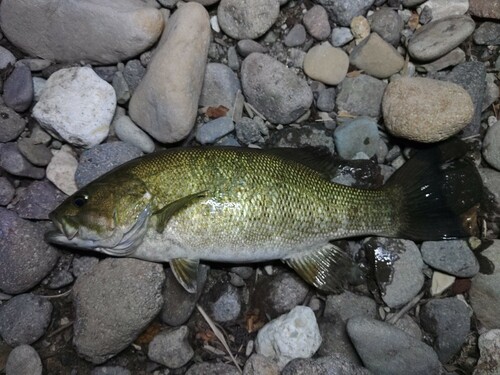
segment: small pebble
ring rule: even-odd
[[[17,112],[24,112],[29,108],[33,100],[33,83],[30,69],[21,63],[20,65],[16,65],[14,69],[4,82],[3,87],[3,93],[2,97],[5,105],[11,108]]]
[[[431,267],[436,269],[461,278],[471,278],[479,272],[479,264],[474,254],[465,240],[448,240],[446,241],[426,241],[422,243],[421,249],[422,257],[425,263]]]
[[[0,142],[3,143],[12,141],[18,138],[25,128],[27,121],[18,114],[12,109],[3,105],[0,105]]]
[[[15,176],[26,177],[36,179],[42,179],[45,175],[45,170],[34,166],[22,155],[16,143],[11,142],[9,143],[0,144],[0,167],[9,173]]]
[[[55,186],[67,195],[71,195],[78,190],[75,180],[75,174],[78,166],[78,162],[70,146],[64,145],[60,150],[54,151],[54,155],[46,169],[47,179],[52,182]]]
[[[337,94],[336,101],[337,108],[339,112],[343,111],[355,116],[366,116],[375,118],[379,118],[381,114],[381,105],[383,96],[387,85],[385,82],[365,74],[360,75],[352,78],[348,77],[343,81]]]
[[[139,149],[145,153],[152,153],[155,149],[155,145],[153,140],[141,129],[127,116],[122,116],[113,122],[114,131],[119,139]]]
[[[306,39],[306,31],[303,25],[301,24],[295,24],[290,30],[287,34],[284,39],[284,42],[285,46],[290,47],[296,47],[301,45],[305,43]]]
[[[330,85],[337,85],[344,79],[347,73],[349,65],[349,58],[345,52],[339,48],[332,47],[327,41],[311,48],[307,53],[304,60],[304,72],[311,78]]]
[[[39,72],[49,67],[52,63],[50,60],[35,58],[25,58],[18,61],[18,64],[23,64],[27,66],[32,72]]]
[[[438,271],[434,271],[432,277],[431,287],[430,291],[432,296],[436,296],[441,294],[455,283],[456,277]]]
[[[325,9],[320,5],[315,5],[307,11],[304,15],[302,21],[306,29],[312,37],[320,41],[326,40],[330,36],[331,28],[329,22],[328,15]]]
[[[320,91],[318,97],[316,101],[316,106],[320,111],[327,112],[331,112],[335,109],[336,91],[334,87],[326,89]]]
[[[47,166],[50,162],[53,156],[50,150],[46,145],[42,144],[37,144],[36,141],[31,138],[22,138],[17,141],[18,148],[22,155],[30,162],[36,166],[43,167]]]
[[[224,116],[208,122],[199,127],[196,133],[195,137],[197,141],[203,145],[208,144],[214,143],[218,139],[233,131],[235,128],[234,124],[231,118]]]
[[[368,10],[374,2],[374,0],[338,0],[334,1],[328,0],[319,0],[316,2],[325,7],[329,16],[330,20],[337,24],[341,26],[349,26],[353,18],[357,16],[364,16]]]
[[[121,71],[117,71],[114,75],[112,81],[112,86],[115,91],[116,99],[117,103],[122,105],[128,102],[131,96],[131,93],[127,83]]]
[[[9,50],[2,46],[0,46],[0,70],[6,69],[8,65],[9,65],[13,66],[16,62],[16,58]]]
[[[369,18],[371,30],[379,35],[383,39],[387,42],[396,47],[400,42],[401,36],[400,34],[404,27],[404,22],[400,15],[394,10],[386,7],[382,7],[374,12]]]
[[[5,177],[1,176],[0,179],[0,206],[6,206],[11,202],[14,197],[16,191],[14,187],[9,180]]]
[[[357,153],[362,152],[366,154],[370,158],[375,155],[378,150],[380,139],[377,123],[370,118],[364,117],[359,117],[355,119],[347,122],[342,125],[337,127],[334,132],[335,146],[339,156],[345,159],[353,159]]]
[[[332,30],[330,41],[331,39],[331,44],[335,47],[339,47],[343,46],[353,40],[354,38],[350,29],[351,28],[345,27],[337,27]]]
[[[125,65],[123,72],[123,77],[127,84],[128,90],[129,88],[131,95],[137,87],[144,76],[146,72],[146,70],[142,64],[140,60],[134,59],[128,61]]]
[[[254,52],[261,53],[265,53],[269,50],[268,49],[259,43],[251,39],[245,39],[237,42],[236,48],[238,52],[242,57],[246,57],[252,53]]]
[[[193,348],[191,346],[188,341],[189,330],[187,326],[182,326],[168,331],[164,331],[157,334],[149,344],[148,349],[148,356],[151,360],[164,365],[172,369],[180,368],[190,361],[194,354]]]
[[[357,42],[361,41],[370,35],[370,25],[368,21],[365,17],[361,16],[357,16],[352,19],[350,26],[353,35]]]
[[[443,56],[438,59],[433,61],[426,64],[420,65],[416,68],[420,72],[436,72],[448,68],[448,67],[457,65],[466,61],[466,55],[463,50],[459,48],[455,48],[455,49]]]

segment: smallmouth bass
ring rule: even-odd
[[[373,190],[348,187],[330,182],[324,172],[324,162],[307,157],[303,152],[292,149],[259,150],[255,149],[206,147],[169,149],[135,159],[98,178],[68,198],[49,215],[57,230],[46,233],[46,239],[55,244],[92,250],[114,256],[125,256],[158,262],[169,262],[177,279],[188,292],[195,292],[199,260],[242,263],[281,259],[312,285],[326,291],[336,290],[353,266],[350,259],[329,241],[336,239],[371,235],[422,240],[431,240],[469,236],[478,233],[476,215],[482,189],[481,179],[474,166],[463,158],[466,149],[460,141],[452,141],[437,147],[419,152],[394,174],[382,188]]]

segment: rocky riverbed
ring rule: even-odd
[[[500,374],[500,129],[499,77],[500,4],[498,0],[201,0],[187,3],[176,0],[66,1],[46,0],[1,0],[0,8],[0,374],[39,374],[247,374]],[[51,226],[48,215],[65,197],[112,168],[138,156],[171,147],[210,145],[249,147],[315,147],[331,153],[336,172],[332,181],[359,187],[379,187],[418,148],[453,136],[461,137],[470,147],[469,156],[478,167],[486,188],[482,238],[416,243],[402,239],[372,238],[338,241],[339,245],[371,271],[371,278],[338,294],[326,295],[316,291],[280,262],[251,265],[208,264],[201,268],[197,294],[189,294],[179,286],[168,266],[132,259],[119,259],[49,246],[43,236]],[[392,260],[390,269],[380,267],[377,256]]]

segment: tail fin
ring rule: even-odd
[[[399,218],[400,226],[396,236],[416,240],[434,240],[473,236],[479,233],[477,215],[483,190],[481,177],[473,164],[463,158],[468,149],[465,143],[457,139],[451,139],[430,149],[419,151],[402,167],[394,173],[384,187],[392,195],[399,198]]]

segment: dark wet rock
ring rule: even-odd
[[[169,368],[176,369],[181,367],[188,363],[194,354],[193,348],[191,346],[188,341],[188,337],[189,331],[187,326],[182,326],[171,330],[161,332],[153,338],[148,347],[148,356],[151,360],[164,365]]]
[[[53,155],[50,150],[46,145],[42,144],[38,144],[30,138],[22,138],[17,142],[19,150],[24,157],[35,166],[44,167],[48,165]]]
[[[75,257],[73,258],[72,267],[72,272],[75,277],[78,277],[85,274],[89,273],[92,269],[95,266],[99,263],[99,259],[97,257],[87,256],[81,256],[79,257]]]
[[[0,105],[0,142],[4,143],[17,139],[20,134],[22,133],[25,128],[27,121],[18,114],[12,109],[3,105]]]
[[[240,266],[236,266],[238,267],[233,267],[229,270],[233,273],[236,274],[240,277],[245,280],[250,278],[253,274],[254,273],[254,269],[252,267]]]
[[[113,65],[114,66],[99,66],[93,67],[93,69],[98,76],[104,80],[109,83],[111,83],[115,74],[118,70],[117,66]]]
[[[309,291],[308,285],[299,277],[295,274],[286,272],[271,276],[273,277],[269,280],[268,278],[262,278],[257,285],[254,293],[256,306],[269,317],[274,318],[280,315],[288,312],[294,307],[303,303]]]
[[[23,344],[31,344],[38,340],[45,332],[50,323],[53,307],[49,300],[39,296],[30,293],[28,294],[22,294],[14,297],[4,304],[0,306],[0,335],[7,344],[13,347]]]
[[[188,293],[178,282],[170,269],[165,270],[166,278],[162,294],[163,295],[164,303],[160,315],[162,321],[171,326],[178,326],[184,324],[190,317],[204,289],[207,278],[209,267],[205,265],[200,265],[199,268],[197,283],[197,293]]]
[[[7,205],[11,202],[14,197],[15,193],[16,192],[14,187],[9,180],[5,177],[0,177],[0,206],[5,206]]]
[[[387,42],[393,45],[393,46],[397,46],[400,42],[400,34],[404,27],[404,23],[402,19],[398,13],[394,9],[383,7],[373,13],[368,19],[370,22],[371,30],[375,32]]]
[[[3,87],[3,93],[2,97],[5,103],[5,105],[13,109],[17,112],[24,112],[29,108],[33,100],[33,83],[30,69],[26,66],[22,64],[18,64],[14,69],[7,79],[5,81]]]
[[[368,10],[374,2],[374,0],[318,0],[317,2],[323,6],[327,10],[330,20],[334,23],[338,24],[342,26],[349,26],[353,18],[361,15],[365,15]]]
[[[296,120],[306,112],[312,103],[313,97],[311,90],[305,80],[296,75],[293,71],[289,70],[286,66],[270,56],[259,53],[252,53],[243,61],[241,71],[241,81],[244,94],[249,103],[265,116],[270,122],[278,124],[287,124]]]
[[[34,181],[18,195],[18,200],[15,205],[15,210],[19,215],[21,217],[27,219],[33,219],[48,220],[48,214],[58,206],[65,199],[66,195],[64,194],[51,183],[46,180],[41,181]]]
[[[280,375],[333,375],[337,374],[350,375],[368,375],[372,373],[370,371],[345,359],[340,356],[334,356],[327,356],[314,359],[295,359],[289,362],[282,371]]]
[[[500,308],[500,240],[494,240],[493,244],[488,248],[480,253],[487,258],[494,264],[494,271],[490,274],[485,274],[479,273],[472,279],[472,283],[470,291],[470,301],[477,318],[486,329],[500,329],[500,320],[498,319]]]
[[[366,116],[378,118],[381,114],[381,106],[383,94],[387,84],[379,79],[366,75],[362,74],[352,78],[346,78],[341,84],[337,96],[336,103],[339,112],[344,111],[356,116]]]
[[[52,269],[55,265],[59,256],[58,252],[44,241],[44,234],[48,227],[42,223],[36,223],[21,219],[17,214],[4,208],[0,208],[0,290],[6,293],[14,294],[21,293],[32,288],[40,282]]]
[[[468,308],[465,303],[455,298],[446,298],[442,299],[435,299],[430,301],[423,306],[420,313],[420,319],[423,329],[435,337],[434,347],[441,362],[446,363],[450,360],[452,356],[458,352],[463,344],[470,330],[470,313]]]
[[[237,368],[232,365],[227,364],[223,363],[212,363],[204,362],[202,363],[198,363],[191,366],[185,374],[186,375],[198,375],[202,374],[207,375],[241,375]]]
[[[486,87],[486,68],[482,62],[474,61],[469,61],[456,66],[446,78],[446,80],[457,84],[463,87],[469,94],[472,99],[474,107],[474,114],[471,122],[464,128],[460,134],[462,137],[466,137],[479,134],[480,128],[482,108]]]
[[[369,158],[375,155],[379,147],[380,139],[377,123],[370,118],[364,117],[359,117],[351,121],[346,122],[335,129],[334,136],[336,149],[340,157],[347,159],[355,159],[358,153],[363,153]]]
[[[440,363],[436,354],[431,347],[418,340],[399,329],[387,323],[369,318],[361,317],[357,317],[349,320],[347,324],[347,331],[353,343],[365,366],[371,371],[376,374],[401,374],[402,368],[406,374],[439,374],[440,368]]]
[[[79,277],[73,289],[73,303],[75,307],[74,337],[73,342],[79,355],[94,363],[99,364],[112,357],[130,345],[159,312],[163,302],[161,291],[165,277],[162,265],[154,263],[128,258],[107,258],[95,266],[90,273]]]
[[[383,182],[383,178],[380,166],[373,160],[346,160],[339,158],[334,161],[337,170],[331,176],[331,181],[341,184],[361,188],[376,188],[381,186]]]
[[[389,307],[394,308],[399,307],[407,303],[415,297],[421,289],[424,283],[424,276],[422,272],[424,265],[419,249],[414,242],[407,240],[392,239],[377,237],[369,240],[365,245],[365,249],[367,256],[371,263],[371,267],[374,273],[373,277],[377,284],[381,292],[381,298]]]
[[[86,185],[93,180],[116,167],[126,162],[142,155],[142,151],[138,148],[130,144],[120,141],[118,142],[114,142],[101,144],[85,151],[81,154],[77,170],[75,176],[77,187],[80,188]]]
[[[210,144],[221,138],[234,130],[235,126],[233,121],[230,117],[224,116],[213,120],[206,123],[197,129],[196,134],[196,140],[203,145],[206,144]]]
[[[9,173],[16,176],[33,178],[34,179],[42,179],[45,175],[45,170],[42,168],[38,168],[32,165],[20,152],[18,148],[16,143],[11,142],[11,143],[0,144],[0,167],[4,169]]]
[[[238,91],[242,89],[237,74],[226,65],[218,63],[208,63],[206,67],[202,90],[199,102],[199,106],[206,106],[217,107],[221,105],[228,109],[232,108]]]
[[[42,375],[43,368],[42,363],[40,357],[34,348],[28,345],[19,345],[12,350],[8,357],[5,369],[7,375]]]
[[[436,269],[455,276],[463,278],[473,277],[475,275],[479,272],[479,263],[465,240],[449,240],[445,241],[427,241],[422,243],[421,249],[422,257],[425,263]]]
[[[263,374],[268,375],[280,375],[280,371],[278,365],[274,361],[267,357],[256,353],[253,353],[247,360],[243,369],[243,375],[259,375]]]
[[[315,125],[303,125],[299,128],[293,127],[287,127],[272,134],[267,142],[267,144],[273,147],[307,148],[308,147],[318,148],[327,150],[333,155],[335,148],[332,132],[321,126]]]
[[[125,65],[123,72],[123,76],[127,84],[131,94],[132,94],[147,71],[140,61],[140,60],[135,59],[133,60],[129,60]]]

